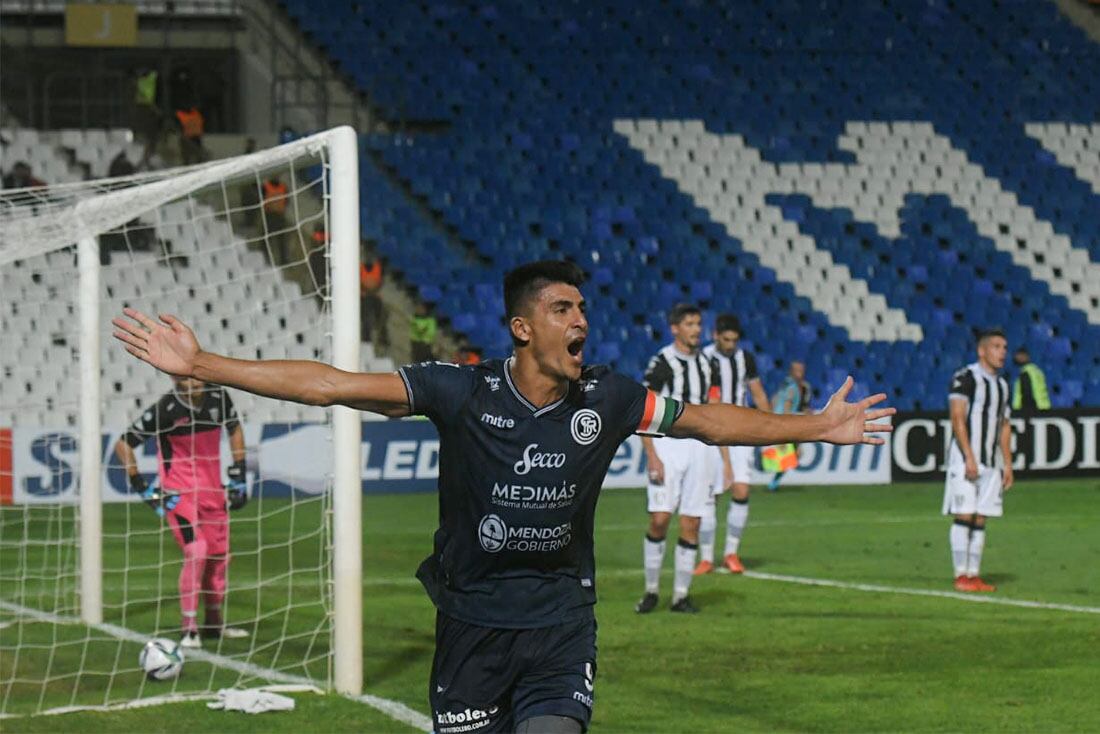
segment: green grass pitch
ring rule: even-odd
[[[802,585],[782,580],[713,574],[696,580],[692,593],[703,613],[689,617],[666,612],[673,554],[667,553],[660,611],[641,618],[631,610],[642,590],[641,549],[646,516],[643,491],[614,489],[603,494],[597,516],[599,654],[593,731],[1100,731],[1100,530],[1096,522],[1100,483],[1095,480],[1020,483],[1006,498],[1007,517],[990,522],[982,576],[1001,587],[993,598],[1071,605],[1081,610],[1021,607],[888,591]],[[946,519],[939,515],[941,485],[894,485],[861,487],[787,487],[775,494],[755,491],[742,556],[751,572],[911,590],[951,591]],[[427,715],[426,690],[433,643],[434,610],[411,574],[429,549],[437,511],[434,495],[364,497],[364,624],[366,693],[399,701]],[[225,655],[256,649],[249,662],[299,675],[324,675],[322,607],[317,601],[323,578],[317,571],[319,534],[286,544],[292,526],[298,535],[319,527],[317,503],[273,513],[279,503],[267,502],[262,526],[248,521],[254,502],[234,529],[237,558],[231,574],[230,615],[245,619],[263,608],[255,642],[224,641]],[[411,731],[364,705],[335,696],[298,694],[296,712],[255,717],[207,710],[199,701],[136,710],[0,720],[3,732]],[[112,699],[168,693],[174,684],[143,684],[137,672],[82,677],[74,699],[72,674],[81,668],[102,671],[135,667],[138,644],[105,639],[86,644],[83,628],[39,623],[20,626],[26,643],[55,643],[50,686],[0,686],[9,710],[103,701],[108,685]],[[177,552],[154,534],[123,544],[140,569],[106,578],[107,620],[138,631],[168,630],[176,624],[175,602],[159,603],[150,591],[160,584],[174,594]],[[188,661],[176,690],[260,683],[205,663]],[[12,667],[29,677],[29,657],[0,659],[0,681],[11,679]],[[123,525],[126,507],[107,506],[105,527]],[[106,566],[122,567],[121,550],[106,545]],[[274,581],[261,589],[236,590],[258,576]],[[156,526],[150,515],[131,515],[131,525]],[[0,649],[12,644],[9,627],[0,629]],[[12,588],[2,588],[0,599],[12,599]],[[51,560],[43,555],[35,568],[46,568]],[[724,504],[719,507],[719,553]],[[270,548],[253,553],[259,538]],[[123,581],[131,589],[123,606]]]

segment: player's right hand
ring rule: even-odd
[[[168,512],[174,510],[179,501],[179,495],[171,492],[162,492],[158,484],[159,479],[155,478],[148,486],[143,478],[139,473],[129,477],[130,488],[132,492],[141,494],[142,499],[158,516],[162,517]]]
[[[663,462],[655,454],[647,458],[649,482],[654,485],[662,485],[664,481],[664,469]]]
[[[969,481],[976,481],[979,475],[979,471],[977,463],[971,456],[965,460],[965,465],[964,476]]]
[[[136,309],[126,307],[122,312],[129,319],[118,317],[111,320],[116,329],[113,333],[114,337],[125,343],[127,352],[170,375],[190,378],[194,370],[194,361],[201,350],[192,330],[173,316],[161,313],[159,323]]]

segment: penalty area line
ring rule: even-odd
[[[264,667],[200,649],[194,650],[189,649],[186,654],[188,658],[201,661],[248,676],[275,682],[303,686],[315,687],[315,682],[307,678]],[[100,631],[116,639],[143,644],[147,641],[148,636],[130,629],[108,623],[86,625],[79,618],[52,614],[0,599],[0,610],[32,619],[36,621],[62,625],[81,625]],[[397,701],[366,694],[346,697],[351,700],[367,705],[395,720],[424,732],[433,730],[433,723],[431,718]],[[74,710],[71,706],[65,709]]]

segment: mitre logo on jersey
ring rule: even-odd
[[[514,470],[517,475],[527,475],[532,468],[562,468],[566,460],[566,453],[546,453],[538,452],[539,444],[533,442],[525,448],[522,458],[514,464]]]
[[[532,526],[509,527],[499,516],[492,514],[483,517],[478,526],[478,536],[482,549],[489,553],[497,553],[504,550],[527,552],[554,552],[566,547],[571,541],[571,523],[567,522],[559,525],[546,527]]]
[[[488,413],[483,413],[480,418],[482,422],[497,428],[506,429],[511,429],[515,427],[515,420],[511,418],[505,418],[500,416],[492,415]]]
[[[582,409],[573,414],[570,426],[573,439],[580,445],[588,445],[594,442],[599,435],[602,425],[602,420],[596,411],[589,409]]]

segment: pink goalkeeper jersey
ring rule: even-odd
[[[130,427],[124,437],[130,447],[136,447],[150,437],[157,439],[161,487],[169,490],[219,489],[223,486],[220,457],[220,443],[223,427],[231,432],[239,423],[231,400],[225,390],[218,386],[207,386],[200,405],[195,407],[172,391],[167,393],[152,407],[146,410]]]

